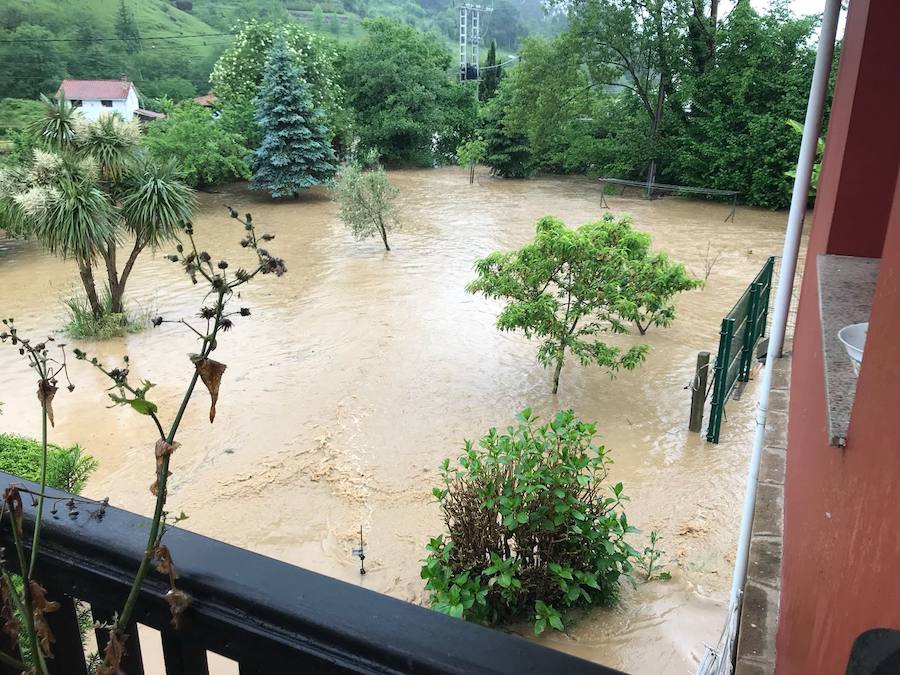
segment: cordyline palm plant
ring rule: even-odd
[[[30,130],[46,149],[35,152],[31,165],[0,171],[0,214],[12,232],[37,238],[54,254],[76,262],[94,319],[100,319],[103,313],[94,276],[94,268],[103,260],[110,297],[110,310],[114,315],[123,313],[125,286],[140,253],[148,247],[155,248],[174,239],[178,225],[191,218],[195,205],[194,193],[183,183],[176,165],[151,161],[140,148],[140,130],[134,122],[125,122],[115,115],[102,116],[97,122],[87,122],[64,100],[51,101],[45,97],[46,115]],[[130,253],[120,271],[117,260],[117,247],[127,239],[133,239]]]

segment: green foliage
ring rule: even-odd
[[[62,447],[48,443],[47,484],[51,487],[73,493],[79,493],[87,480],[97,467],[97,462],[81,448],[77,444],[70,447]],[[39,482],[42,457],[41,444],[35,440],[17,435],[0,434],[0,470],[16,475],[26,480]]]
[[[125,336],[129,334],[138,332],[148,325],[149,318],[146,312],[136,315],[129,312],[114,312],[112,308],[112,299],[108,289],[101,299],[101,316],[95,317],[87,299],[82,296],[75,296],[64,300],[63,304],[67,314],[67,321],[63,329],[68,336],[75,339],[107,340]]]
[[[487,625],[529,617],[537,634],[549,627],[562,631],[563,625],[559,610],[569,607],[612,604],[617,596],[619,578],[630,574],[635,553],[624,537],[637,531],[629,524],[622,505],[626,498],[622,484],[606,485],[610,461],[604,447],[595,445],[596,425],[580,421],[571,411],[559,412],[549,424],[540,425],[529,408],[517,415],[518,425],[507,427],[505,434],[492,428],[476,445],[468,441],[456,467],[445,459],[441,467],[442,486],[432,490],[442,509],[447,532],[431,539],[421,572],[434,610]]]
[[[360,41],[348,48],[342,73],[343,85],[355,114],[356,127],[362,150],[379,149],[385,162],[392,165],[430,165],[435,161],[431,145],[436,134],[441,139],[449,136],[444,146],[451,154],[466,137],[466,126],[475,115],[453,116],[461,106],[474,106],[475,95],[467,88],[454,81],[449,74],[451,54],[435,36],[421,33],[402,23],[379,19],[364,22],[366,34]]]
[[[382,238],[386,250],[390,250],[386,233],[399,225],[396,202],[400,191],[390,183],[383,168],[377,165],[377,153],[373,151],[367,157],[367,166],[363,166],[358,163],[349,164],[341,170],[334,184],[334,197],[340,208],[339,215],[341,219],[350,229],[357,239],[365,239],[379,234]]]
[[[816,23],[814,18],[795,19],[778,7],[761,16],[747,3],[739,3],[717,30],[715,66],[691,78],[687,92],[692,100],[685,136],[674,158],[673,171],[681,184],[740,190],[742,199],[752,204],[775,208],[786,206],[790,200],[791,182],[785,173],[796,166],[800,137],[785,132],[785,119],[803,118],[815,56],[809,45]]]
[[[292,195],[331,178],[336,170],[336,157],[327,137],[321,114],[315,109],[309,84],[304,80],[302,67],[296,64],[284,38],[279,35],[269,54],[266,64],[265,75],[256,100],[256,120],[262,134],[262,142],[253,155],[251,189],[268,191],[273,197]]]
[[[209,110],[192,102],[186,102],[176,106],[163,120],[159,120],[148,126],[145,143],[151,156],[160,161],[175,161],[183,173],[185,183],[191,186],[212,185],[237,179],[249,179],[249,170],[246,160],[250,152],[242,143],[239,135],[228,129],[228,111],[222,113],[222,118],[215,120]]]
[[[821,137],[817,138],[816,160],[813,165],[808,196],[812,198],[816,196],[819,179],[821,172],[821,164],[825,149],[825,140]],[[802,138],[803,130],[803,125],[792,119],[785,121],[789,128]],[[791,179],[796,179],[796,170],[793,169],[784,173]]]
[[[635,566],[644,572],[646,581],[657,580],[661,580],[665,581],[671,579],[671,575],[668,571],[662,570],[659,561],[665,552],[660,549],[658,544],[662,537],[655,531],[651,531],[649,538],[649,543],[644,548],[640,555],[636,557],[634,562]]]
[[[484,66],[481,71],[481,79],[479,83],[479,99],[483,102],[487,101],[495,96],[501,79],[503,75],[503,71],[502,67],[498,65],[499,61],[497,57],[496,46],[496,42],[492,40]]]
[[[540,339],[537,359],[544,366],[555,366],[553,393],[557,393],[560,373],[567,352],[571,352],[583,365],[596,364],[612,372],[620,368],[633,369],[643,361],[649,347],[637,344],[625,351],[601,341],[598,336],[606,332],[626,333],[627,329],[621,318],[634,301],[627,282],[631,269],[647,257],[650,237],[633,229],[628,219],[615,220],[610,214],[601,219],[572,230],[553,217],[542,218],[537,225],[537,235],[534,241],[513,252],[495,252],[475,263],[477,278],[466,287],[472,293],[479,292],[490,298],[501,298],[507,303],[498,317],[497,328],[503,331],[522,330],[527,338]]]
[[[120,0],[115,25],[116,33],[126,44],[128,51],[135,52],[141,48],[140,33],[137,23],[131,10],[129,9],[124,0]]]
[[[508,129],[505,120],[505,112],[508,105],[507,89],[502,87],[500,93],[481,107],[480,116],[480,131],[485,143],[485,163],[491,167],[492,174],[506,178],[525,178],[531,173],[531,157],[528,146],[528,139],[524,135]]]
[[[283,35],[295,63],[302,68],[303,77],[310,86],[314,108],[324,113],[323,121],[331,137],[343,138],[349,134],[349,115],[344,106],[344,93],[337,79],[335,65],[337,54],[326,38],[312,33],[296,23],[279,23],[251,20],[242,25],[232,45],[228,47],[216,63],[210,76],[213,89],[224,107],[239,106],[252,100],[258,93],[264,77],[266,58],[278,35]],[[246,145],[252,148],[256,146],[249,134],[244,139]]]
[[[459,166],[471,166],[483,161],[486,155],[486,145],[484,141],[480,139],[473,139],[465,142],[458,147],[456,153]]]
[[[675,317],[674,297],[679,293],[700,287],[703,282],[687,273],[683,265],[672,262],[665,253],[658,253],[636,261],[628,270],[626,297],[620,308],[621,318],[626,321],[634,322],[642,336],[652,326],[669,326]]]
[[[44,113],[44,107],[39,101],[11,98],[0,99],[0,137],[7,135],[13,130],[22,130],[26,128],[33,122],[41,118]]]

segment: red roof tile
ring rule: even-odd
[[[75,80],[65,79],[60,86],[56,94],[62,93],[68,100],[123,100],[127,98],[130,88],[134,85],[128,80]]]

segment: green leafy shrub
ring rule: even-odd
[[[80,492],[88,478],[97,467],[97,462],[77,444],[66,448],[52,444],[48,444],[47,484],[61,490],[74,493]],[[41,445],[38,441],[22,436],[0,434],[0,470],[16,475],[26,480],[40,481],[41,454]]]
[[[580,421],[571,410],[559,412],[551,423],[540,426],[529,408],[517,415],[519,426],[509,426],[504,434],[492,428],[476,446],[468,440],[455,468],[446,459],[442,466],[443,486],[432,491],[440,504],[448,533],[432,538],[421,572],[434,610],[487,625],[527,617],[533,620],[536,634],[549,627],[564,629],[559,611],[567,607],[613,604],[617,597],[619,579],[631,573],[636,552],[625,540],[626,535],[638,531],[629,525],[623,509],[623,484],[606,485],[610,461],[604,448],[595,444],[596,425]]]
[[[149,125],[145,141],[151,157],[160,161],[175,161],[183,172],[185,182],[192,187],[215,184],[249,177],[249,169],[246,161],[250,151],[243,145],[240,137],[231,131],[223,120],[214,120],[208,109],[189,101],[178,105],[166,118]]]

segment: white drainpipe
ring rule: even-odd
[[[782,260],[765,365],[759,388],[755,433],[748,474],[744,504],[725,632],[719,646],[718,658],[711,662],[707,657],[697,672],[730,672],[741,601],[746,578],[760,464],[765,438],[766,422],[774,365],[782,350],[806,208],[821,125],[822,114],[831,66],[841,4],[840,0],[826,0],[802,138],[782,256]]]

